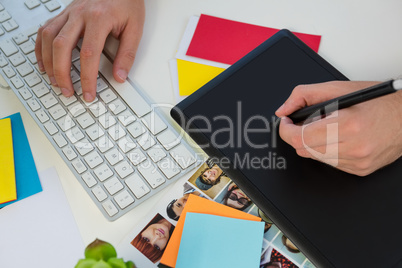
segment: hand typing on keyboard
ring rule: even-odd
[[[113,75],[116,81],[124,82],[133,63],[142,34],[145,15],[144,0],[75,0],[62,12],[39,28],[35,48],[35,52],[39,67],[42,71],[46,71],[52,84],[60,88],[64,96],[69,97],[75,94],[70,74],[72,52],[81,36],[83,40],[80,53],[81,67],[81,81],[84,100],[90,102],[94,100],[96,92],[98,69],[100,58],[106,39],[109,34],[121,41],[113,65]]]

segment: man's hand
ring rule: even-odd
[[[303,107],[319,103],[358,90],[374,85],[379,82],[357,82],[336,81],[318,84],[297,86],[283,105],[276,111],[276,115],[282,118],[280,125],[279,132],[282,139],[296,149],[297,154],[303,157],[315,159],[330,164],[343,171],[361,176],[367,175],[401,157],[402,153],[402,92],[393,93],[337,111],[336,113],[304,125],[296,125],[286,116]],[[328,127],[332,124],[335,128]]]
[[[113,66],[113,74],[115,79],[120,82],[124,82],[133,63],[142,34],[145,15],[145,9],[143,0],[75,0],[57,16],[48,21],[39,29],[36,42],[35,52],[39,67],[42,71],[46,71],[52,84],[61,88],[63,95],[67,97],[73,95],[74,91],[70,76],[71,54],[79,39],[83,37],[82,47],[80,52],[81,68],[81,80],[84,99],[89,102],[95,98],[96,90],[96,83],[100,57],[103,48],[107,37],[110,34],[116,38],[121,39]]]

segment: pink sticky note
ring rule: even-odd
[[[280,30],[271,28],[250,24],[229,20],[203,14],[201,14],[199,21],[186,55],[223,63],[228,64],[232,64],[244,56],[274,34]],[[300,39],[317,53],[322,36],[292,32]]]

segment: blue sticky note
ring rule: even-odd
[[[0,208],[18,201],[32,195],[42,191],[42,187],[39,178],[35,163],[32,154],[20,113],[17,113],[10,116],[6,117],[11,119],[14,156],[15,174],[16,180],[17,196],[17,200],[10,202],[0,204]]]
[[[260,222],[197,213],[187,213],[186,216],[176,264],[175,268],[181,268],[188,267],[197,268],[248,267],[253,267],[258,268],[260,263],[262,245],[263,241],[264,223]]]

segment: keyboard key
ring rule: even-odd
[[[94,119],[90,116],[88,112],[86,112],[84,113],[78,117],[77,116],[77,121],[81,127],[85,129],[86,128],[95,123]]]
[[[52,0],[46,3],[45,4],[46,8],[51,12],[52,12],[60,8],[61,7],[60,2],[59,4],[56,0]]]
[[[110,195],[113,195],[119,191],[124,188],[120,181],[114,175],[113,177],[107,180],[104,184],[105,189],[109,192]]]
[[[97,78],[97,85],[96,92],[98,93],[102,91],[108,87],[106,83],[103,79],[104,78],[99,78],[101,77]]]
[[[87,154],[93,150],[94,148],[92,144],[85,138],[75,143],[75,147],[80,155],[83,156]]]
[[[8,62],[4,56],[0,54],[0,67],[2,68],[8,64]]]
[[[58,102],[54,96],[52,95],[54,94],[48,94],[40,98],[40,100],[44,107],[47,109],[57,104]]]
[[[100,137],[104,135],[104,132],[100,126],[96,124],[94,124],[86,129],[86,132],[88,136],[89,136],[92,141],[96,140]]]
[[[137,165],[146,160],[147,158],[145,154],[139,149],[137,148],[128,153],[127,156],[131,163],[135,165]]]
[[[136,148],[136,143],[128,136],[126,136],[118,140],[118,144],[119,148],[124,152],[122,153],[126,153],[130,151],[135,148]]]
[[[92,192],[97,199],[98,201],[102,201],[106,199],[107,197],[107,195],[100,185],[95,186],[92,190]]]
[[[169,158],[165,158],[163,159],[157,163],[158,166],[165,176],[169,179],[170,179],[179,173],[180,173],[180,168]]]
[[[73,117],[76,117],[82,114],[87,111],[86,110],[85,107],[80,103],[76,103],[68,107],[69,112],[70,112]]]
[[[23,82],[19,77],[15,76],[14,77],[10,79],[13,85],[18,89],[24,86],[24,83]]]
[[[31,99],[27,101],[28,106],[32,109],[31,110],[35,112],[36,111],[40,109],[41,107],[39,103],[34,99]]]
[[[129,194],[127,190],[123,190],[114,197],[114,199],[120,208],[123,209],[125,208],[134,202],[134,198]]]
[[[170,154],[173,158],[180,166],[183,169],[185,169],[195,163],[196,159],[192,152],[191,152],[182,144],[179,145],[171,150],[170,153]]]
[[[123,155],[116,149],[113,149],[109,151],[105,154],[105,157],[110,164],[113,165],[117,164],[119,162],[124,159]]]
[[[172,130],[168,129],[167,129],[160,134],[157,137],[158,140],[166,150],[169,150],[174,147],[180,143],[180,137],[177,136]]]
[[[11,17],[11,15],[5,10],[4,10],[0,12],[0,23],[5,22],[5,21],[10,19]]]
[[[80,76],[79,75],[75,70],[71,70],[70,75],[72,83],[74,83],[80,80]]]
[[[27,75],[24,79],[28,86],[31,87],[32,87],[38,84],[42,81],[40,77],[35,73],[30,73],[32,74]]]
[[[2,69],[5,74],[8,78],[10,78],[16,75],[15,71],[10,66],[6,66]]]
[[[95,103],[88,107],[91,112],[96,118],[106,113],[107,112],[106,108],[103,103],[99,102]]]
[[[144,150],[148,150],[151,147],[156,144],[156,142],[154,138],[148,133],[146,133],[140,137],[137,142]]]
[[[154,163],[159,161],[166,156],[166,155],[165,151],[160,148],[155,148],[153,147],[147,151],[147,153]]]
[[[48,123],[44,124],[45,129],[47,130],[50,135],[53,135],[58,132],[58,130],[56,126],[55,127],[54,123],[50,122],[46,122]]]
[[[25,100],[26,100],[32,97],[32,95],[29,89],[25,87],[23,88],[18,91],[23,98]]]
[[[56,105],[52,107],[48,110],[50,115],[51,115],[54,120],[60,119],[62,117],[67,114],[63,107],[59,104],[56,104]]]
[[[34,71],[30,64],[26,63],[24,63],[20,65],[16,68],[19,74],[23,77],[33,72]]]
[[[62,131],[65,132],[75,126],[75,123],[69,115],[67,115],[57,120],[57,123]]]
[[[28,54],[27,57],[31,64],[37,65],[37,61],[36,57],[35,52],[32,52]],[[37,71],[40,72],[40,71],[41,70]],[[38,67],[37,69],[39,69]]]
[[[69,161],[70,161],[76,158],[77,156],[77,155],[74,150],[71,146],[68,146],[64,147],[62,151]],[[90,187],[92,186],[87,185]]]
[[[104,102],[105,103],[107,104],[112,101],[116,99],[117,97],[114,92],[110,89],[106,89],[106,90],[100,93],[99,96]]]
[[[150,189],[137,173],[134,174],[126,179],[125,178],[125,182],[126,184],[136,197],[136,198],[140,199],[141,198],[145,195],[150,192]]]
[[[135,121],[136,121],[136,118],[133,113],[128,110],[126,110],[122,112],[118,115],[118,120],[120,121],[123,126],[126,126]]]
[[[146,130],[145,128],[140,122],[136,121],[128,126],[127,129],[131,135],[135,138],[136,138],[143,134]]]
[[[108,133],[113,140],[116,141],[121,138],[125,136],[126,135],[126,131],[118,124],[115,125],[109,128]]]
[[[98,119],[100,123],[103,127],[103,128],[107,129],[112,126],[116,124],[116,119],[108,112],[106,113],[98,118]]]
[[[107,136],[101,136],[95,143],[95,144],[98,148],[101,153],[104,153],[109,150],[115,146],[115,143],[110,140]]]
[[[9,57],[9,59],[13,66],[15,67],[22,63],[24,63],[26,61],[24,56],[20,53],[19,52]]]
[[[144,116],[141,120],[146,127],[150,130],[153,135],[155,135],[167,128],[167,126],[159,116],[154,112],[152,113],[150,113]]]
[[[115,166],[115,170],[119,175],[121,178],[125,178],[126,177],[134,172],[134,170],[129,163],[125,160]]]
[[[118,210],[112,202],[112,201],[108,199],[109,200],[107,200],[103,203],[102,204],[103,208],[105,209],[109,216],[111,216],[111,217],[118,213]]]
[[[45,111],[41,110],[40,110],[35,113],[35,114],[37,118],[38,118],[41,123],[44,123],[48,121],[49,119],[49,118]]]
[[[58,146],[59,147],[61,148],[65,146],[66,144],[67,146],[67,142],[66,140],[61,133],[58,133],[53,136],[53,138],[54,140]]]
[[[27,0],[24,2],[27,8],[32,9],[40,5],[40,2],[37,0]]]
[[[108,106],[111,111],[114,115],[117,115],[126,109],[126,107],[124,103],[120,100],[118,99],[109,104]]]
[[[107,179],[113,175],[114,174],[112,170],[110,169],[108,165],[104,164],[102,164],[94,170],[94,173],[100,181],[103,181]]]
[[[78,158],[74,160],[71,163],[74,168],[77,172],[77,173],[81,174],[87,170],[87,169],[83,162]]]
[[[90,172],[87,172],[85,173],[81,176],[82,180],[86,183],[88,187],[92,187],[97,184],[97,182],[95,178],[94,178]]]
[[[50,86],[52,90],[56,95],[60,95],[61,93],[61,92],[60,88],[52,85],[50,85]]]
[[[43,96],[48,93],[49,93],[49,89],[48,88],[44,83],[41,83],[33,87],[32,88],[33,93],[39,98]]]
[[[62,103],[66,106],[68,106],[73,103],[77,101],[77,97],[73,95],[69,97],[64,97],[66,96],[62,95],[59,97]]]
[[[18,28],[19,26],[17,22],[13,19],[10,19],[6,21],[7,22],[2,23],[2,25],[7,32],[10,32]]]
[[[19,46],[22,51],[24,54],[28,54],[34,51],[35,49],[35,45],[32,41],[28,40],[27,42],[23,43]]]
[[[80,57],[80,53],[78,49],[76,48],[75,47],[72,51],[72,56],[71,58],[73,62],[79,59]],[[43,0],[42,1],[43,3]]]
[[[22,44],[24,42],[28,41],[28,36],[23,33],[20,33],[16,35],[13,38],[14,42],[18,45]]]
[[[146,161],[137,167],[138,170],[145,179],[151,186],[151,187],[155,189],[166,181],[165,177],[159,171],[159,170],[148,161]]]
[[[93,151],[85,156],[84,159],[85,161],[91,169],[95,168],[96,167],[102,163],[103,163],[103,160],[101,156],[95,151]]]
[[[70,141],[70,142],[74,144],[75,143],[79,141],[85,137],[85,136],[81,130],[77,127],[75,127],[71,129],[67,131],[66,132],[66,136]]]

